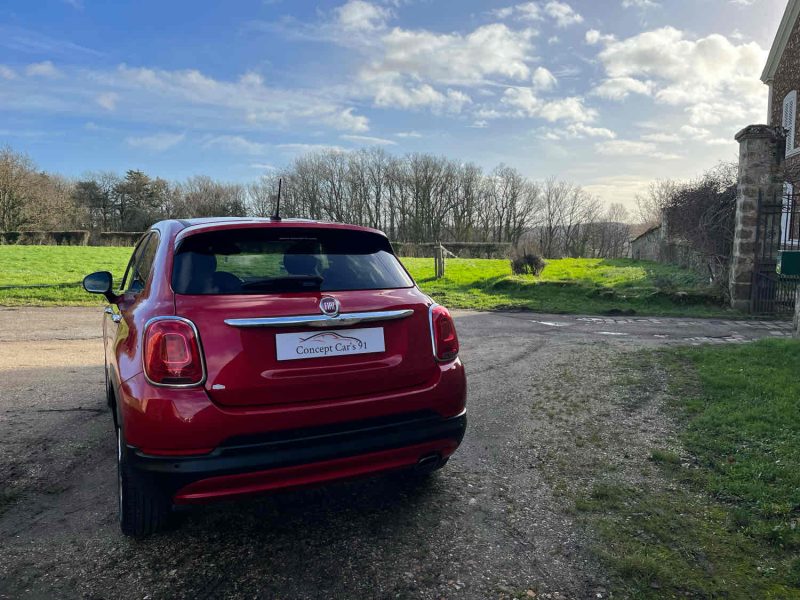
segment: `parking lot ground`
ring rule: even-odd
[[[743,343],[766,337],[789,337],[790,325],[784,322],[547,315],[530,313],[455,313],[469,382],[469,429],[463,445],[444,470],[424,485],[401,476],[373,478],[199,508],[183,515],[179,529],[138,541],[121,537],[116,522],[115,448],[110,416],[104,405],[100,309],[74,308],[0,309],[0,598],[554,598],[606,598],[609,584],[589,549],[591,541],[575,521],[569,491],[580,491],[600,469],[613,468],[618,476],[635,478],[653,447],[663,447],[674,433],[670,418],[660,407],[667,386],[662,372],[647,373],[648,385],[629,388],[618,384],[636,364],[636,353],[666,345]]]

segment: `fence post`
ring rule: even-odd
[[[800,338],[800,286],[798,286],[796,292],[796,303],[794,319],[794,338]]]
[[[445,275],[445,254],[443,246],[440,244],[435,247],[434,251],[435,271],[435,279],[442,279]]]

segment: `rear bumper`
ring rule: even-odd
[[[178,504],[199,503],[222,498],[265,492],[270,490],[308,485],[413,466],[423,457],[436,453],[445,459],[456,450],[466,431],[466,410],[453,417],[442,417],[433,413],[415,413],[391,418],[373,419],[328,427],[318,427],[254,436],[242,436],[228,440],[208,455],[182,457],[149,455],[128,446],[126,458],[131,466],[148,476]]]

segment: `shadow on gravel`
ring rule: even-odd
[[[398,592],[397,571],[406,572],[409,585],[429,561],[441,560],[437,548],[445,549],[453,527],[437,532],[448,521],[444,512],[446,487],[441,480],[420,481],[412,477],[394,474],[386,476],[275,494],[256,499],[198,507],[179,515],[178,529],[144,540],[126,542],[126,564],[137,563],[149,581],[147,587],[157,598],[165,583],[172,597],[200,598],[235,597],[239,591],[256,590],[268,597],[344,597],[360,589],[365,597],[382,588]]]

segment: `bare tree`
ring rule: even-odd
[[[662,212],[668,201],[679,185],[675,181],[669,180],[657,180],[649,184],[647,191],[643,194],[637,194],[635,198],[637,205],[637,213],[640,223],[649,227],[660,224],[662,220]]]

